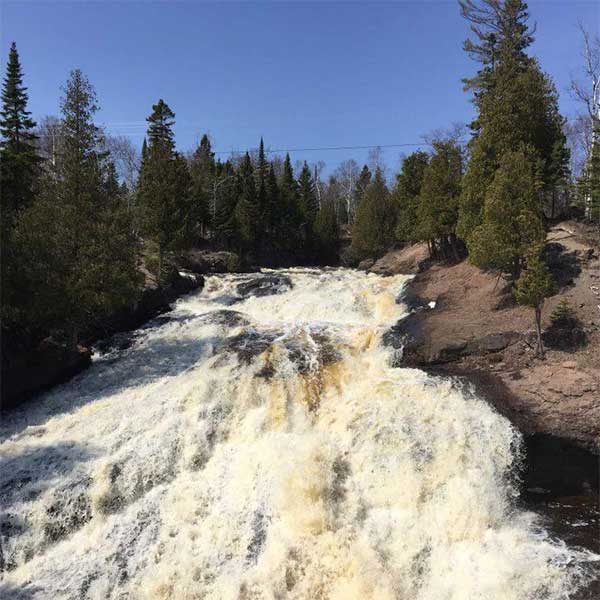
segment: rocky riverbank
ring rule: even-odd
[[[531,309],[519,306],[514,302],[508,285],[496,275],[483,272],[466,261],[454,265],[430,264],[426,258],[426,247],[419,245],[390,253],[371,267],[371,271],[378,273],[413,272],[415,276],[406,293],[413,313],[389,331],[386,337],[388,343],[402,350],[401,364],[459,378],[473,386],[524,433],[528,452],[528,471],[535,474],[532,486],[553,489],[560,485],[564,492],[587,493],[598,490],[598,456],[600,452],[600,260],[597,248],[590,244],[576,223],[569,222],[553,227],[549,234],[547,251],[550,268],[558,285],[558,292],[544,304],[543,315],[547,351],[544,359],[537,358],[534,347],[533,315]],[[549,316],[563,298],[567,299],[580,324],[574,345],[572,331],[557,336],[550,328]]]
[[[2,360],[2,380],[0,409],[6,410],[44,390],[66,381],[91,365],[92,345],[116,333],[133,330],[160,314],[169,311],[172,303],[179,297],[204,286],[204,274],[240,271],[240,259],[235,253],[193,250],[177,257],[176,265],[167,282],[159,286],[151,273],[142,266],[144,281],[143,288],[137,301],[91,328],[83,335],[80,343],[76,349],[70,348],[62,341],[49,336],[34,346],[17,347],[4,353]]]

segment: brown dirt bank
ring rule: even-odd
[[[524,433],[528,456],[526,469],[536,477],[525,477],[533,487],[555,489],[557,485],[589,493],[598,490],[600,443],[600,263],[598,248],[592,248],[576,223],[568,222],[552,227],[548,237],[551,270],[559,285],[558,293],[546,301],[543,312],[544,326],[550,326],[549,316],[562,298],[566,297],[580,321],[587,340],[584,346],[568,349],[548,348],[544,359],[537,358],[535,353],[532,309],[515,305],[507,284],[495,274],[483,272],[466,261],[452,265],[423,263],[424,247],[415,246],[388,254],[371,268],[375,272],[399,273],[409,265],[413,265],[411,272],[417,273],[408,290],[409,304],[418,307],[387,334],[387,342],[403,349],[402,364],[468,380],[477,390]],[[432,310],[421,308],[431,301],[436,303]]]

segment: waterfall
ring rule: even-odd
[[[0,432],[0,597],[37,599],[254,599],[547,600],[567,598],[581,583],[587,555],[550,538],[533,514],[514,508],[520,437],[510,423],[468,389],[417,370],[395,367],[393,351],[382,343],[383,333],[406,313],[399,298],[408,276],[383,277],[346,270],[293,269],[258,275],[231,275],[208,277],[204,291],[179,300],[173,311],[132,334],[118,336],[110,349],[98,353],[91,369],[5,417]]]

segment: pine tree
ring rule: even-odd
[[[249,250],[256,250],[258,242],[259,221],[260,217],[254,172],[252,162],[248,153],[246,153],[243,159],[238,172],[238,183],[239,197],[236,208],[236,217],[240,246],[240,252],[242,256]]]
[[[229,160],[224,163],[217,162],[214,192],[214,220],[213,225],[217,242],[230,250],[235,244],[238,238],[236,216],[236,208],[238,200],[238,191],[237,178],[232,164]]]
[[[279,198],[280,204],[277,213],[277,221],[276,225],[277,237],[276,243],[281,248],[288,250],[296,249],[298,239],[298,229],[301,223],[301,216],[298,201],[298,190],[297,183],[294,177],[293,171],[289,154],[286,154],[281,179],[279,183]]]
[[[260,232],[262,236],[266,231],[265,216],[268,211],[267,202],[268,204],[267,191],[267,180],[269,176],[269,169],[270,167],[266,157],[263,138],[261,137],[259,146],[259,150],[255,170],[257,201],[260,217]]]
[[[318,206],[315,187],[311,171],[306,161],[304,161],[302,170],[298,179],[298,201],[302,218],[305,228],[305,233],[307,238],[311,238],[315,218],[318,210]]]
[[[485,197],[485,203],[481,225],[477,226],[468,242],[469,253],[473,263],[480,267],[496,269],[512,275],[514,279],[518,278],[521,270],[525,253],[532,244],[541,243],[545,236],[541,214],[541,203],[536,182],[535,167],[524,152],[506,152]]]
[[[195,215],[200,224],[201,235],[205,235],[207,230],[211,225],[213,210],[211,206],[213,193],[212,195],[215,176],[215,163],[214,156],[208,136],[204,134],[190,162],[191,188],[191,198]]]
[[[471,160],[464,180],[457,233],[467,242],[483,218],[485,194],[505,153],[521,149],[529,154],[533,162],[539,164],[539,193],[551,198],[563,183],[567,154],[563,130],[563,121],[558,109],[558,97],[552,82],[541,70],[536,60],[525,53],[533,39],[528,23],[527,4],[521,0],[508,0],[501,2],[494,0],[463,0],[461,4],[462,14],[473,24],[472,28],[478,40],[465,42],[465,50],[483,66],[474,78],[466,80],[466,87],[473,92],[478,115],[472,126],[475,135],[470,145]]]
[[[554,293],[554,283],[546,265],[540,256],[541,248],[540,244],[534,244],[528,250],[526,254],[526,264],[524,269],[517,282],[515,290],[515,296],[519,304],[534,307],[536,335],[537,337],[537,355],[543,358],[544,352],[541,327],[541,319],[542,307],[545,299]]]
[[[382,171],[377,168],[373,179],[367,188],[364,198],[358,208],[352,232],[352,248],[357,257],[364,258],[377,258],[387,251],[394,238],[395,220],[395,211]]]
[[[356,182],[354,203],[355,211],[357,211],[368,187],[371,181],[372,177],[371,171],[367,165],[364,165],[359,175],[357,183]]]
[[[159,284],[162,278],[165,254],[189,246],[193,241],[197,219],[196,206],[191,192],[192,182],[187,163],[175,150],[173,127],[175,114],[162,99],[153,107],[153,113],[147,118],[149,124],[147,136],[148,142],[145,159],[141,168],[138,186],[138,203],[141,213],[142,230],[146,240],[153,242],[156,248],[156,277]]]
[[[278,226],[281,221],[281,205],[278,182],[275,172],[274,165],[270,163],[265,185],[265,201],[263,215],[263,224],[267,239],[272,247],[278,238]]]
[[[325,199],[316,216],[314,226],[316,256],[319,263],[324,264],[335,263],[337,258],[339,231],[336,212],[333,204],[330,200]]]
[[[58,327],[68,332],[70,344],[75,345],[82,330],[130,302],[138,291],[137,248],[129,213],[121,196],[114,165],[102,150],[103,138],[92,120],[97,108],[95,91],[80,70],[74,70],[69,78],[61,104],[63,140],[62,151],[53,167],[47,169],[40,187],[40,197],[22,216],[16,229],[16,239],[22,259],[23,289],[22,302],[23,318],[32,324],[43,323],[47,328]]]
[[[429,161],[429,154],[420,150],[411,154],[403,159],[401,169],[397,176],[396,186],[393,194],[397,207],[398,215],[397,219],[398,223],[395,234],[397,239],[404,242],[416,241],[418,225],[417,218],[417,211],[419,203],[419,197],[426,167]]]
[[[429,243],[431,255],[459,259],[460,251],[459,245],[456,235],[456,225],[458,217],[458,208],[461,186],[463,157],[461,149],[454,140],[438,140],[433,143],[434,152],[428,164],[423,171],[423,178],[419,195],[417,199],[418,204],[415,231],[418,238]]]
[[[5,225],[4,232],[12,225],[17,213],[33,201],[33,187],[40,160],[37,153],[34,129],[36,125],[27,109],[28,98],[27,89],[23,84],[23,75],[16,46],[13,41],[10,49],[6,73],[1,93],[2,107],[0,114],[0,133],[2,137],[0,144],[0,186],[2,190],[2,204],[1,208],[2,220]]]

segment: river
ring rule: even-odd
[[[204,290],[180,299],[173,310],[134,333],[118,336],[97,352],[91,369],[4,417],[0,432],[0,542],[0,597],[20,599],[253,599],[549,600],[569,598],[584,585],[597,555],[568,545],[546,531],[538,515],[518,505],[517,475],[521,437],[509,422],[466,388],[418,370],[397,367],[396,351],[383,345],[382,334],[406,313],[400,298],[408,276],[382,277],[349,270],[290,269],[260,275],[208,276]]]

